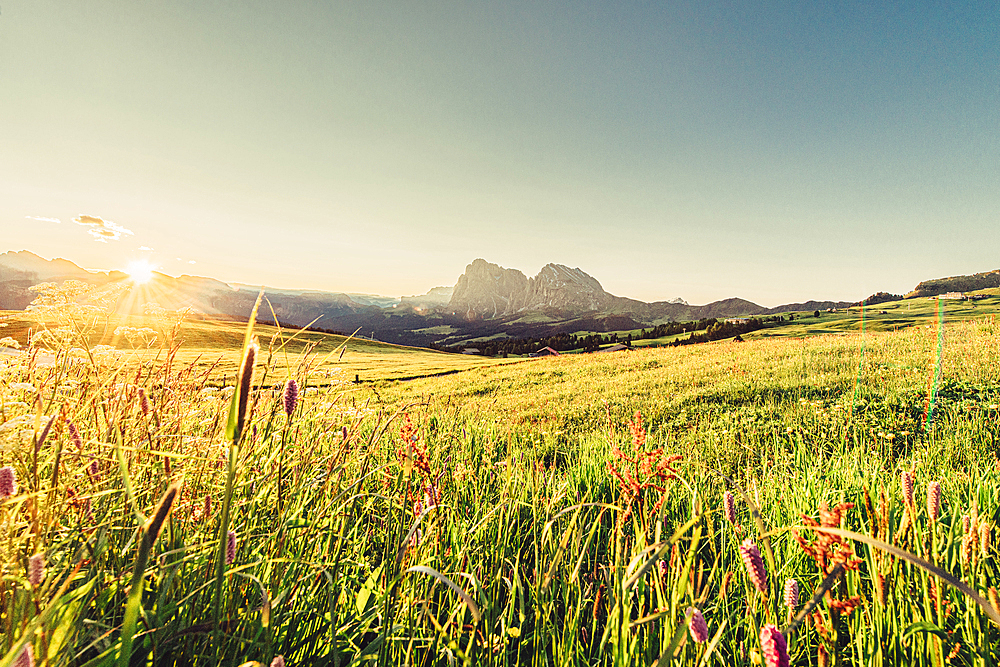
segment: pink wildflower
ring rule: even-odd
[[[761,594],[766,594],[767,590],[767,573],[759,550],[755,543],[749,538],[743,541],[739,547],[740,552],[743,559],[748,576],[753,584]]]
[[[760,636],[761,649],[764,657],[764,663],[766,667],[789,667],[789,661],[786,639],[777,627],[771,624],[767,624],[761,629]]]
[[[697,643],[705,643],[708,639],[708,628],[704,617],[701,611],[692,607],[688,607],[689,619],[689,630],[693,641]]]

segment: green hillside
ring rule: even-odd
[[[308,365],[315,376],[313,382],[321,385],[358,380],[364,382],[389,379],[403,379],[458,371],[502,362],[477,356],[453,354],[325,333],[281,329],[268,325],[258,325],[255,331],[264,356],[273,355],[278,382],[288,375],[288,369]],[[173,340],[178,346],[173,356],[176,365],[192,367],[196,373],[208,373],[213,384],[231,382],[238,367],[246,323],[194,319],[184,319],[175,333],[171,333],[174,322],[164,322],[162,318],[135,316],[124,317],[113,316],[105,324],[102,320],[86,337],[90,346],[112,345],[123,361],[133,362],[154,360],[167,354],[161,341]],[[8,311],[1,314],[7,324],[0,337],[10,336],[23,345],[27,342],[28,331],[39,327],[21,311]],[[114,333],[120,327],[145,328],[158,335],[150,347]],[[55,328],[66,324],[53,321],[48,326]]]

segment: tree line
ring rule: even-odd
[[[560,352],[579,350],[585,352],[593,352],[606,345],[620,343],[630,345],[633,340],[649,340],[686,333],[691,334],[686,338],[678,338],[666,345],[678,346],[726,339],[763,328],[769,325],[785,321],[781,315],[755,317],[740,321],[727,321],[714,318],[705,318],[695,321],[663,323],[648,329],[643,329],[637,334],[630,333],[623,337],[616,333],[579,335],[567,333],[559,333],[548,337],[500,338],[453,346],[430,344],[431,349],[455,353],[474,348],[483,356],[498,357],[533,354],[547,347]]]

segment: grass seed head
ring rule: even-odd
[[[13,667],[34,667],[34,657],[32,645],[28,642],[24,647],[13,663]]]
[[[18,488],[16,478],[16,474],[13,467],[8,465],[0,468],[0,500],[16,495]]]
[[[909,508],[913,506],[914,500],[914,486],[913,473],[905,470],[901,474],[901,486],[905,505]]]
[[[76,425],[71,421],[67,421],[67,429],[72,442],[79,452],[82,451],[83,445],[82,438]]]
[[[735,505],[735,500],[734,496],[731,492],[727,491],[723,495],[723,507],[724,517],[727,522],[734,525],[736,520]]]
[[[767,624],[761,629],[760,636],[761,649],[766,667],[789,667],[789,659],[787,651],[787,644],[785,638],[775,625],[771,624]]]
[[[961,550],[961,561],[964,566],[968,566],[972,560],[973,550],[973,542],[976,541],[975,534],[971,530],[962,536]]]
[[[212,511],[212,503],[211,496],[206,494],[204,500],[201,518],[202,520],[207,521],[211,515]]]
[[[991,523],[984,521],[979,525],[979,542],[982,559],[988,558],[991,548]]]
[[[817,667],[826,667],[829,663],[829,653],[825,647],[822,643],[817,646]]]
[[[256,341],[247,346],[239,377],[239,399],[237,415],[237,420],[235,433],[238,439],[243,430],[246,417],[247,406],[251,387],[256,358],[259,347]]]
[[[888,592],[886,576],[880,572],[875,572],[872,578],[875,588],[876,594],[876,598],[883,607],[888,603]]]
[[[936,522],[940,514],[941,490],[940,483],[936,481],[932,481],[928,483],[927,492],[927,510],[929,519],[932,523]]]
[[[229,530],[227,536],[227,541],[225,561],[226,565],[230,565],[234,562],[236,554],[237,540],[236,532],[233,530]]]
[[[707,641],[709,633],[706,621],[701,611],[693,607],[689,607],[687,610],[689,618],[689,630],[693,641],[697,643],[703,643]]]
[[[291,417],[297,405],[299,390],[298,385],[295,379],[289,379],[285,386],[283,394],[283,407],[285,412],[288,417]]]
[[[45,559],[43,553],[37,553],[29,558],[28,577],[29,584],[34,588],[38,588],[44,580],[45,574]]]
[[[799,593],[799,585],[796,579],[786,579],[784,587],[784,602],[786,607],[794,608],[798,605]]]
[[[150,407],[148,397],[144,389],[140,387],[138,390],[139,401],[140,409],[143,415],[149,415]]]
[[[767,573],[759,550],[755,543],[748,537],[741,544],[739,548],[748,576],[755,587],[761,594],[766,594],[767,590]]]

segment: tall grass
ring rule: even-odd
[[[922,329],[866,336],[863,365],[860,336],[643,351],[620,357],[560,359],[367,389],[349,385],[313,389],[304,356],[290,377],[269,366],[288,336],[261,342],[261,360],[248,391],[211,389],[205,374],[175,361],[177,344],[164,326],[161,342],[123,359],[80,347],[86,312],[64,334],[41,337],[0,369],[0,464],[13,466],[18,491],[0,502],[3,577],[0,583],[0,665],[13,664],[29,647],[36,661],[59,665],[269,663],[281,654],[286,664],[664,665],[761,664],[777,649],[769,625],[782,630],[792,664],[865,665],[988,665],[997,660],[995,527],[1000,493],[997,457],[998,342],[993,322],[954,323],[946,331],[933,421],[922,427],[937,332]],[[739,547],[755,544],[765,575],[748,568]],[[287,412],[282,390],[290,378],[300,387],[295,412]],[[783,588],[793,578],[802,592],[794,608],[786,608]],[[44,554],[45,577],[31,582],[31,557]],[[915,481],[914,502],[906,502],[900,477],[905,470]],[[230,409],[246,398],[242,425],[231,430]],[[722,505],[726,490],[735,497],[735,521],[728,521]],[[924,495],[931,481],[941,484],[939,510]],[[698,611],[708,636],[688,630]],[[44,343],[55,357],[49,366],[35,348]]]

